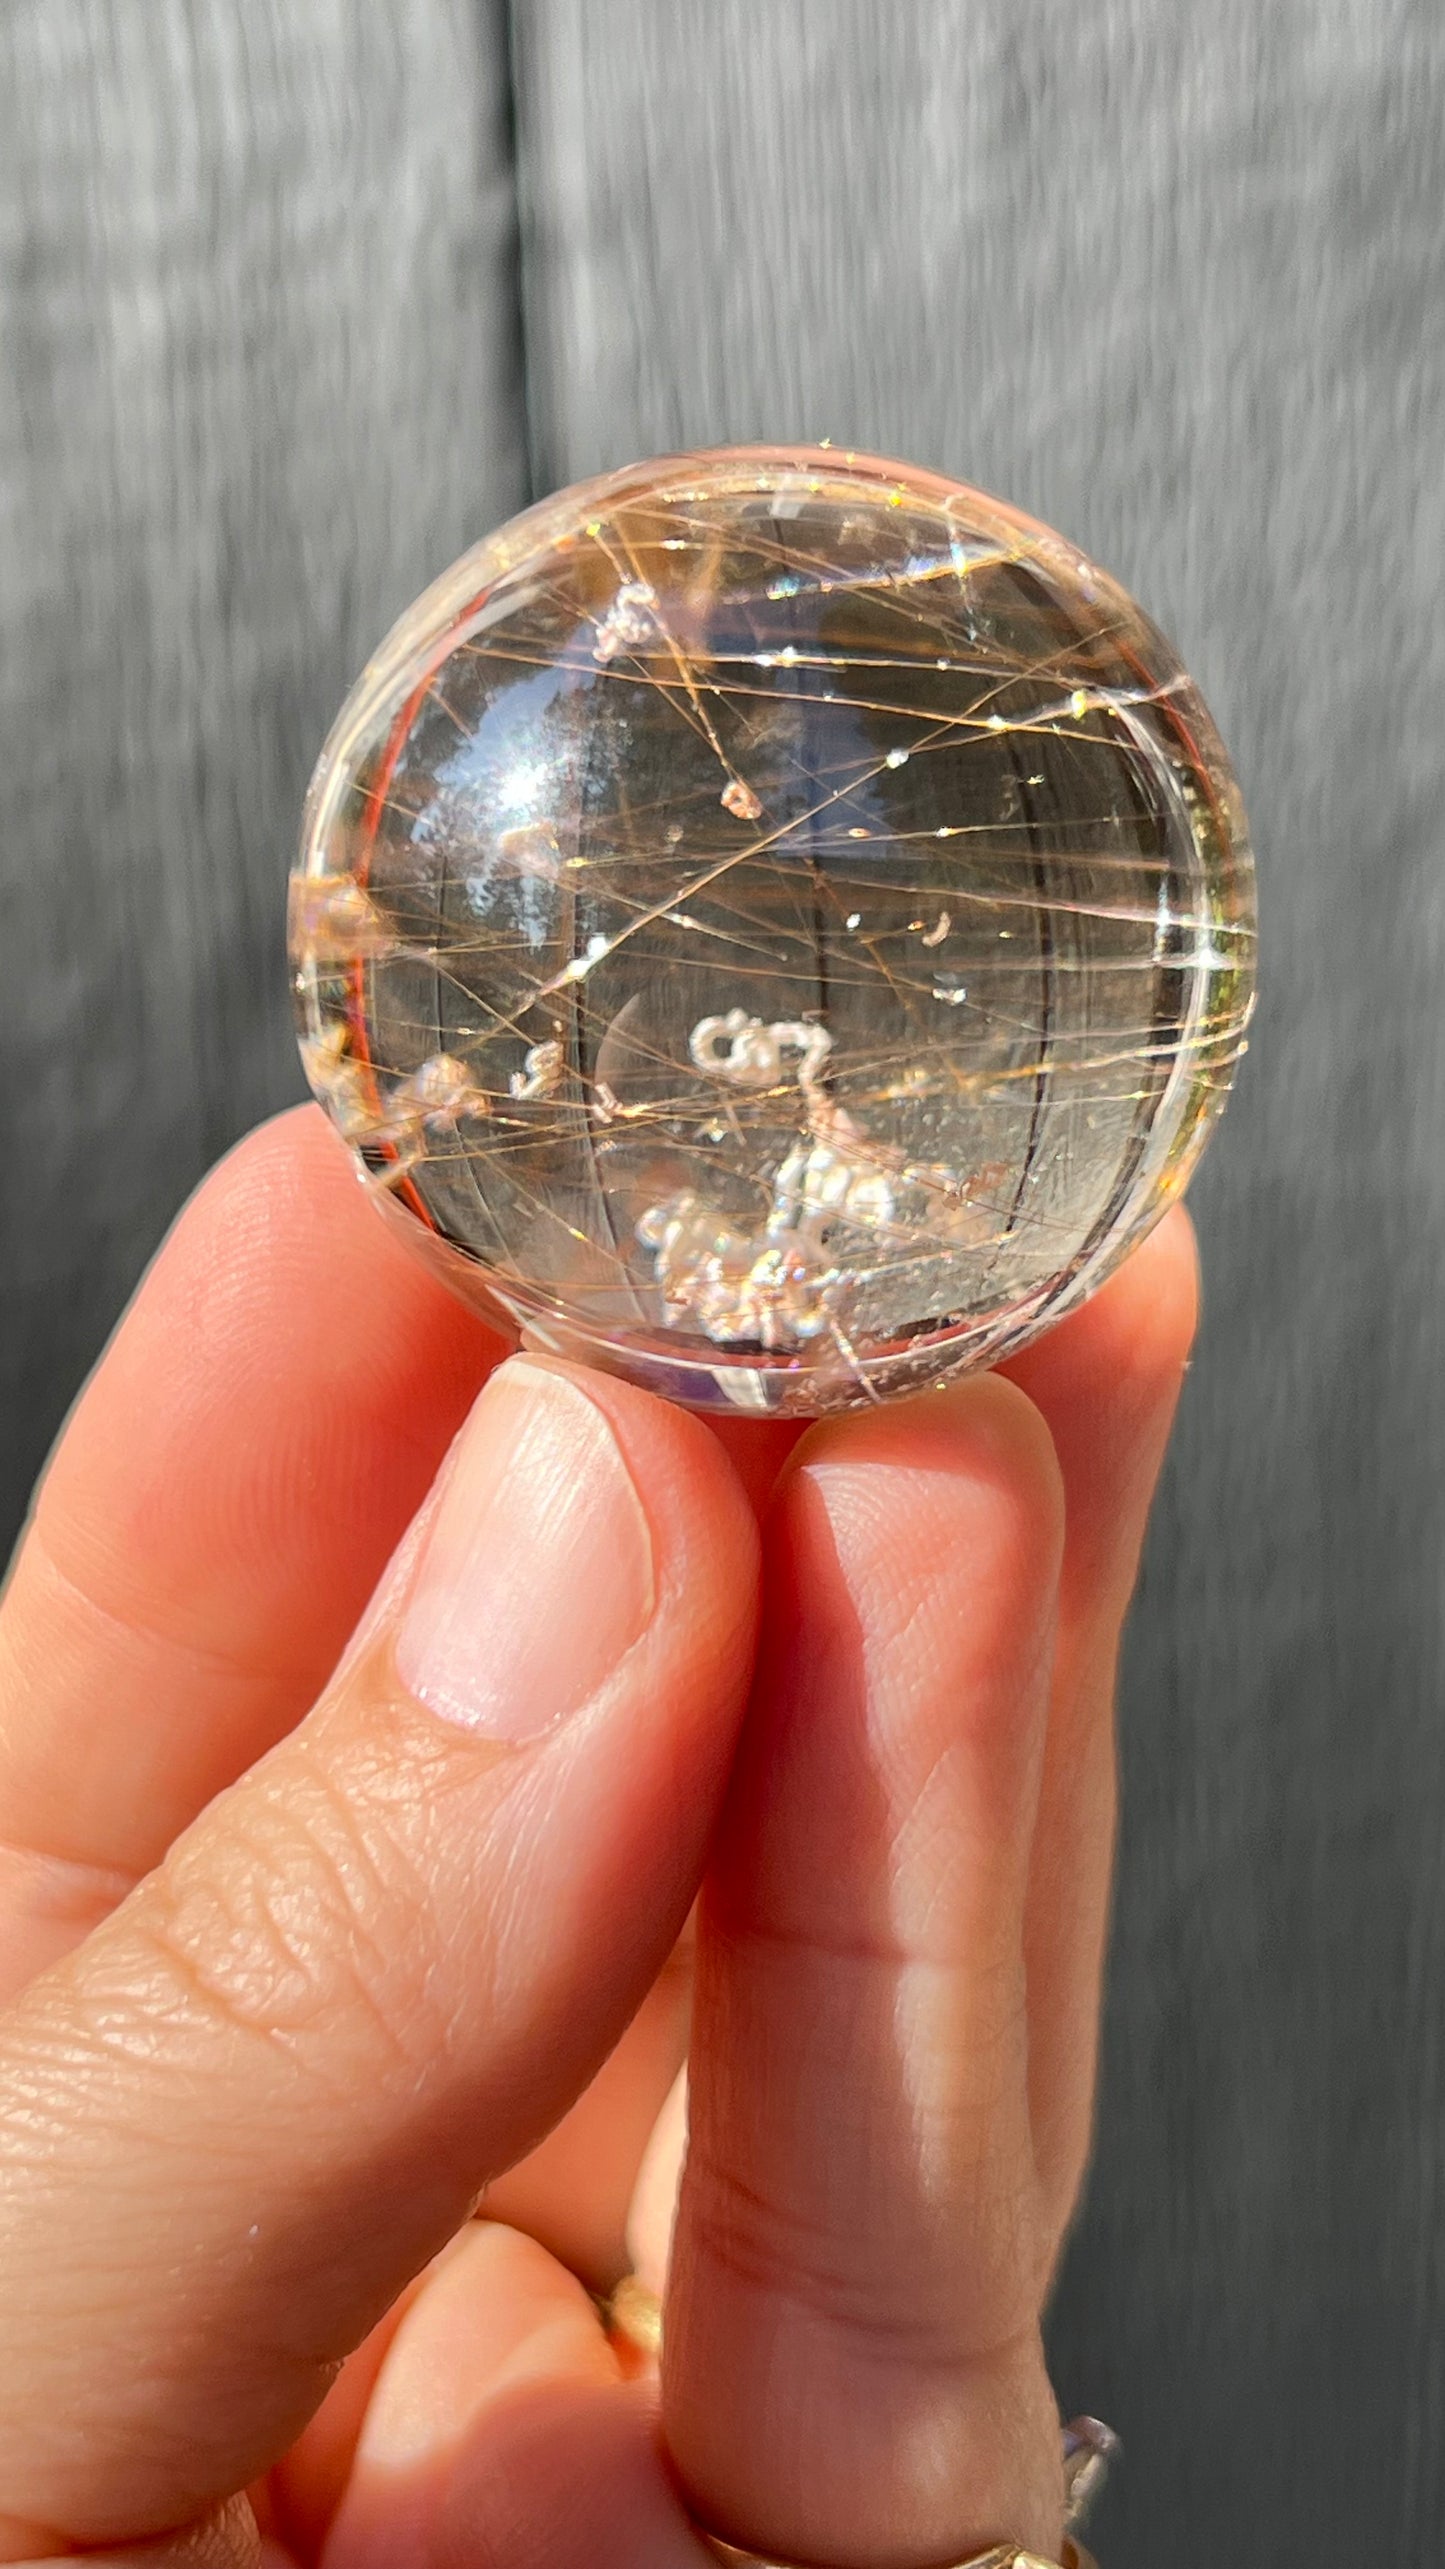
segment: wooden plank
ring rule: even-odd
[[[195,1176],[247,1124],[299,1091],[281,940],[284,883],[308,769],[341,694],[389,623],[427,578],[526,495],[503,0],[411,0],[402,12],[350,0],[14,1],[0,29],[0,724],[7,742],[0,1006],[7,1145],[4,1507],[12,1528],[57,1420],[162,1228]]]
[[[1441,1615],[1445,1213],[1445,726],[1442,205],[1445,188],[1445,17],[1434,0],[1216,0],[1209,9],[1115,0],[1069,11],[1048,0],[518,0],[519,140],[535,471],[547,483],[695,441],[827,435],[956,470],[1066,528],[1145,598],[1200,678],[1237,756],[1263,857],[1265,989],[1253,1060],[1198,1192],[1209,1311],[1131,1635],[1124,1713],[1126,1819],[1098,2168],[1052,2321],[1060,2394],[1115,2419],[1131,2451],[1098,2537],[1111,2568],[1434,2558],[1445,2513],[1442,2464],[1445,1734]]]

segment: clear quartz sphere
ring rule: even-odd
[[[827,448],[703,452],[637,466],[532,507],[463,557],[401,620],[349,697],[316,768],[291,895],[291,944],[303,1056],[312,1085],[375,1189],[461,1290],[542,1346],[585,1357],[695,1406],[805,1415],[918,1389],[1012,1351],[1097,1286],[1181,1190],[1227,1092],[1251,1009],[1255,939],[1252,860],[1239,795],[1209,713],[1166,642],[1122,590],[1059,536],[997,501],[911,466]]]

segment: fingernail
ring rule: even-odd
[[[649,1523],[607,1417],[577,1384],[566,1377],[514,1358],[486,1386],[462,1434],[396,1642],[396,1667],[407,1689],[441,1717],[488,1737],[516,1743],[539,1737],[585,1705],[647,1627],[654,1604],[653,1552]]]

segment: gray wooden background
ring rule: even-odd
[[[1210,1306],[1132,1629],[1125,1706],[1126,1819],[1098,2168],[1052,2321],[1060,2396],[1113,2418],[1130,2452],[1097,2534],[1110,2569],[1430,2562],[1445,2548],[1445,1713],[1440,1612],[1445,1472],[1445,310],[1445,10],[1427,0],[513,0],[5,0],[0,10],[0,954],[5,1142],[4,1502],[12,1524],[64,1409],[169,1215],[232,1135],[297,1090],[280,947],[281,890],[306,773],[333,707],[374,640],[423,581],[533,489],[690,440],[829,434],[957,471],[1057,522],[1124,577],[1179,642],[1236,753],[1262,854],[1266,993],[1243,1086],[1197,1191]]]

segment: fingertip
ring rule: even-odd
[[[998,1368],[1002,1375],[1027,1392],[1050,1417],[1085,1393],[1107,1393],[1111,1400],[1139,1411],[1175,1397],[1196,1335],[1200,1301],[1200,1272],[1196,1233],[1183,1203],[1174,1205],[1099,1290],[1056,1326]]]
[[[713,2569],[713,2558],[687,2519],[658,2437],[650,2386],[643,2382],[603,2385],[559,2376],[510,2388],[492,2404],[454,2476],[427,2569],[470,2569],[481,2561],[524,2569]],[[393,2553],[384,2569],[402,2569]]]
[[[356,1307],[384,1316],[394,1338],[426,1346],[432,1370],[453,1366],[459,1379],[473,1384],[507,1352],[508,1340],[447,1286],[359,1183],[351,1156],[317,1105],[310,1103],[284,1110],[242,1137],[205,1178],[181,1215],[161,1258],[173,1248],[190,1251],[183,1274],[205,1298],[202,1311],[211,1329],[228,1308],[216,1295],[235,1295],[238,1324],[246,1325],[257,1291],[273,1300],[289,1289],[312,1320],[309,1352],[323,1380],[329,1379],[328,1346],[346,1363],[356,1329]]]
[[[524,2234],[490,2222],[477,2222],[427,2279],[406,2314],[386,2354],[358,2438],[347,2488],[324,2547],[328,2569],[397,2569],[434,2560],[441,2525],[451,2510],[458,2471],[487,2428],[489,2411],[534,2386],[605,2390],[619,2380],[617,2364],[587,2293],[545,2250]]]
[[[819,1423],[800,1441],[780,1487],[780,1505],[800,1485],[821,1491],[833,1537],[876,1554],[878,1576],[904,1600],[920,1567],[946,1574],[968,1562],[973,1580],[998,1583],[1013,1597],[1047,1589],[1057,1570],[1065,1526],[1063,1482],[1052,1436],[1038,1408],[1021,1388],[996,1374],[979,1374],[906,1402]]]
[[[725,1449],[701,1418],[610,1373],[529,1349],[516,1362],[572,1382],[607,1420],[645,1511],[652,1534],[661,1610],[684,1614],[700,1648],[731,1654],[750,1646],[755,1620],[760,1544],[755,1510]]]
[[[358,2441],[353,2476],[389,2476],[433,2464],[458,2444],[477,2410],[504,2383],[555,2370],[605,2383],[618,2379],[617,2365],[587,2290],[534,2239],[504,2225],[477,2220],[423,2283],[385,2356]]]
[[[802,1440],[781,1485],[765,1539],[764,1617],[758,1676],[710,1895],[736,1922],[767,1901],[792,1918],[830,1916],[829,1933],[865,1934],[869,1894],[843,1887],[933,1804],[936,1766],[962,1760],[972,1778],[971,1844],[1007,1849],[1010,1865],[1029,1839],[1064,1534],[1061,1476],[1046,1425],[1024,1394],[994,1376],[978,1376],[917,1400],[821,1423]]]
[[[280,1110],[240,1136],[205,1175],[196,1191],[195,1200],[259,1181],[267,1192],[300,1184],[311,1194],[323,1187],[334,1188],[338,1195],[349,1185],[358,1194],[353,1166],[334,1129],[315,1102],[307,1101]]]
[[[1201,1273],[1197,1234],[1186,1206],[1180,1201],[1155,1225],[1101,1291],[1102,1315],[1118,1338],[1121,1359],[1131,1355],[1136,1369],[1160,1377],[1179,1373],[1186,1364],[1198,1325],[1201,1295]]]
[[[142,1576],[157,1588],[147,1616],[215,1648],[217,1564],[244,1562],[255,1594],[266,1597],[277,1565],[295,1560],[297,1530],[344,1550],[335,1533],[354,1516],[377,1523],[371,1558],[343,1605],[355,1610],[475,1389],[503,1351],[501,1342],[412,1256],[368,1204],[317,1107],[292,1108],[244,1137],[203,1181],[174,1223],[81,1398],[36,1501],[68,1568],[121,1612],[130,1583]],[[308,1598],[329,1595],[333,1581],[307,1575]]]

